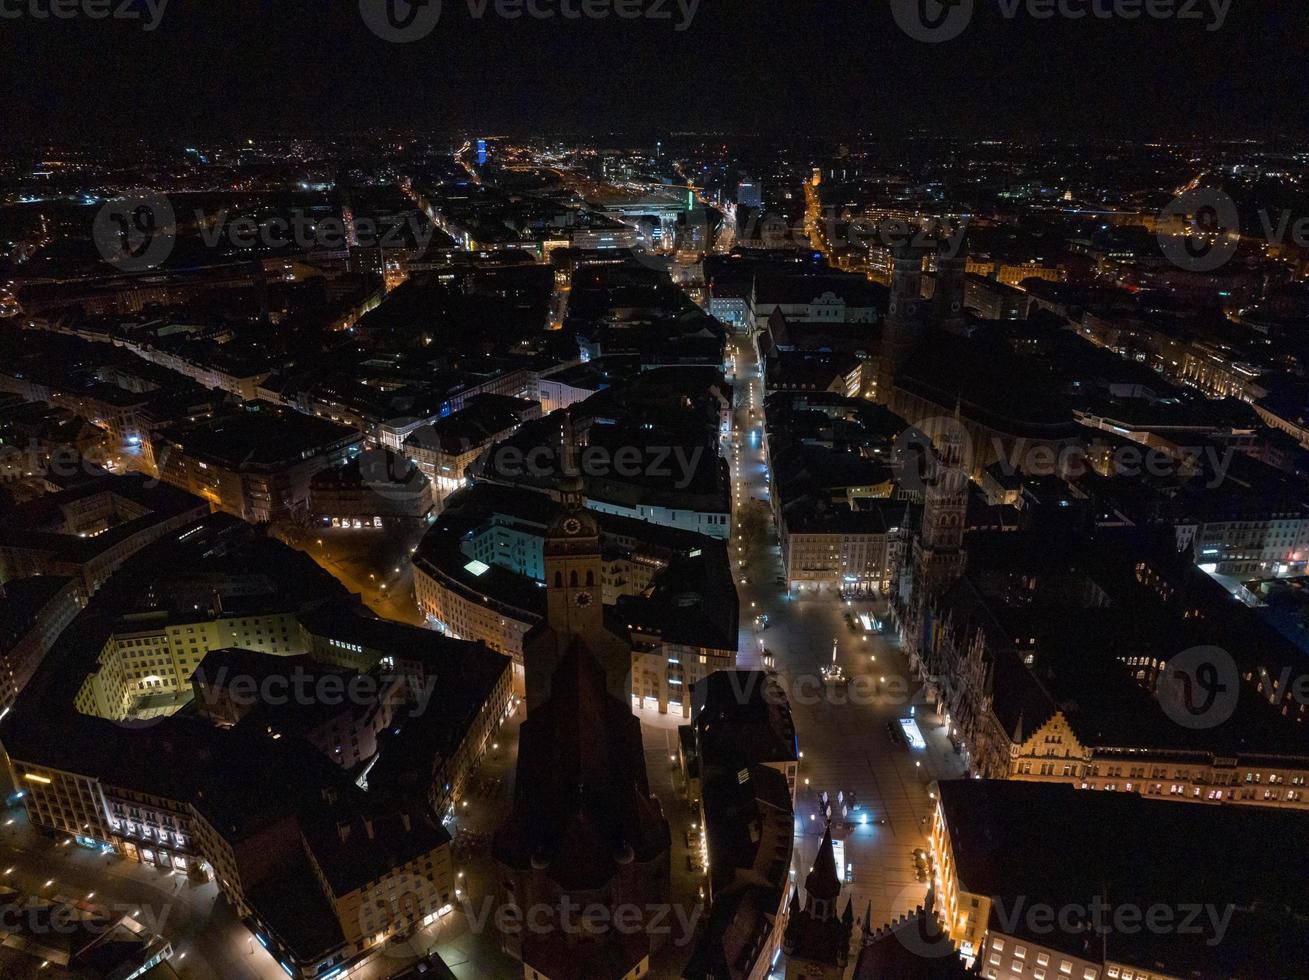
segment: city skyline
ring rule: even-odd
[[[0,135],[0,978],[43,980],[1296,980],[1309,975],[1309,638],[1309,141],[1299,120],[1309,8],[1228,0],[341,0],[0,0],[1,78],[11,110]]]

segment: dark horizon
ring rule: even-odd
[[[133,1],[143,20],[33,19],[46,0],[11,1],[3,28],[11,40],[0,77],[16,107],[5,126],[11,136],[100,139],[271,132],[326,133],[373,128],[539,132],[543,120],[560,132],[712,132],[807,136],[884,131],[899,136],[925,127],[941,137],[1178,139],[1200,132],[1240,138],[1304,135],[1287,110],[1309,97],[1309,82],[1300,68],[1309,40],[1309,8],[1234,3],[1223,13],[1220,0],[1179,0],[1176,6],[1204,19],[1038,19],[1022,3],[1012,19],[1002,12],[1013,0],[981,0],[961,36],[936,44],[914,39],[898,25],[887,5],[850,6],[819,2],[772,8],[736,0],[700,4],[684,31],[676,0],[644,2],[671,20],[504,20],[490,6],[480,20],[470,13],[472,0],[447,0],[432,34],[411,44],[387,43],[368,29],[357,3],[235,1],[219,6],[165,0],[155,30],[143,29],[156,7]],[[1076,9],[1109,8],[1123,0],[1075,0]]]

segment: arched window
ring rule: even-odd
[[[572,569],[569,576],[569,583],[570,587],[577,587],[579,583],[577,571]]]
[[[588,570],[586,574],[586,586],[594,586],[594,575],[593,571]]]
[[[556,571],[554,578],[554,586],[557,588],[561,588],[563,585],[563,579],[562,572]]]

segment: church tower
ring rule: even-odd
[[[837,906],[841,888],[829,826],[825,833],[811,870],[805,881],[806,904],[801,907],[798,890],[792,894],[783,940],[783,952],[786,958],[785,980],[842,980],[848,961],[854,923],[851,899],[847,899],[844,911],[838,916]]]
[[[927,301],[922,297],[924,252],[920,246],[913,244],[899,246],[894,252],[889,305],[883,324],[882,344],[879,357],[876,402],[889,405],[897,373],[921,342],[927,325]]]
[[[604,622],[602,540],[599,526],[592,512],[584,506],[584,489],[577,461],[577,449],[570,416],[565,416],[563,434],[564,481],[561,487],[561,506],[544,539],[544,566],[546,593],[546,619],[524,637],[525,692],[528,713],[549,699],[555,671],[570,646],[579,643],[604,671],[608,693],[629,703],[631,688],[630,680],[632,657],[630,645],[607,629]]]
[[[958,405],[953,417],[945,421],[940,432],[930,475],[925,488],[921,533],[915,544],[915,569],[914,600],[919,603],[932,600],[963,574],[966,556],[963,546],[969,476],[965,467],[967,437]]]
[[[930,691],[937,690],[938,665],[935,658],[934,631],[935,602],[966,570],[966,552],[963,546],[969,477],[966,465],[968,438],[958,405],[953,417],[944,421],[939,432],[934,434],[935,447],[931,454],[925,487],[921,527],[913,542],[912,573],[899,607],[902,643],[913,671],[926,679]]]
[[[586,635],[603,630],[602,574],[602,551],[600,531],[593,515],[584,506],[583,484],[576,463],[576,451],[570,418],[566,417],[564,424],[564,461],[565,480],[561,490],[561,511],[549,529],[544,541],[544,566],[547,591],[547,621],[553,629],[565,634]]]
[[[932,323],[941,329],[953,333],[963,333],[966,327],[965,304],[965,278],[967,255],[966,249],[960,248],[956,251],[949,240],[941,240],[938,244],[936,259],[936,281],[932,301]]]

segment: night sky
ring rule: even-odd
[[[356,0],[171,0],[153,33],[133,21],[0,19],[0,82],[6,95],[0,130],[27,136],[226,135],[277,131],[326,132],[378,125],[506,133],[711,130],[809,134],[925,128],[934,133],[1151,136],[1303,134],[1309,83],[1309,5],[1298,0],[1234,0],[1221,30],[1207,31],[1216,0],[1197,0],[1203,21],[1007,20],[999,12],[1001,0],[979,0],[972,22],[960,38],[935,45],[913,40],[897,27],[885,0],[703,0],[688,30],[677,32],[678,0],[667,0],[672,20],[502,20],[491,14],[474,21],[467,0],[445,0],[441,19],[427,39],[406,45],[384,42],[366,28]],[[0,0],[10,10],[51,0]]]

